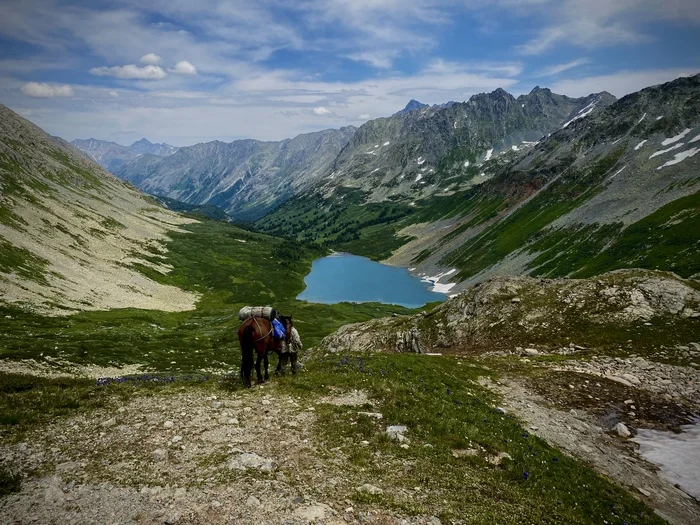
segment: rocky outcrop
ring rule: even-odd
[[[531,355],[538,355],[538,349],[558,349],[563,346],[572,352],[591,346],[624,344],[629,338],[628,330],[648,331],[650,336],[634,343],[659,349],[662,345],[689,344],[685,339],[700,323],[700,294],[696,283],[658,272],[621,270],[590,279],[539,279],[528,277],[499,277],[474,286],[430,311],[407,317],[398,316],[345,326],[323,339],[322,346],[326,351],[386,351],[422,353],[444,349],[463,352],[511,349],[529,347]],[[570,341],[574,336],[577,344]]]

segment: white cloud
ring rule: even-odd
[[[111,97],[116,98],[120,97],[119,96],[118,92],[111,90],[113,91],[109,91],[110,98]]]
[[[612,74],[564,80],[554,83],[551,87],[553,92],[574,97],[584,96],[606,90],[618,98],[646,87],[663,83],[685,76],[691,76],[700,72],[700,64],[696,69],[684,68],[678,68],[635,71],[622,71]]]
[[[574,60],[566,63],[558,64],[546,67],[537,72],[534,76],[551,76],[556,75],[568,70],[590,63],[590,60],[586,58],[582,58],[580,59]]]
[[[184,75],[196,75],[197,71],[196,67],[188,61],[181,61],[176,64],[174,69],[170,70],[174,73]]]
[[[99,76],[112,76],[117,78],[126,79],[158,80],[165,78],[167,74],[164,69],[159,66],[151,65],[140,67],[133,64],[126,64],[128,65],[109,67],[96,67],[89,70],[91,74]]]
[[[370,119],[370,114],[365,113],[358,116],[357,119],[360,120],[365,121]]]
[[[162,58],[154,53],[149,53],[141,57],[140,62],[143,63],[150,65],[158,65],[162,60]]]
[[[379,69],[387,69],[392,67],[393,60],[398,54],[395,49],[394,51],[386,51],[382,52],[372,51],[364,51],[348,55],[347,58],[355,61],[368,63]]]
[[[322,106],[317,107],[313,108],[313,113],[317,115],[326,115],[331,113],[328,109]]]
[[[561,43],[565,43],[586,49],[601,48],[619,45],[630,45],[648,41],[653,39],[648,31],[651,26],[662,21],[680,22],[684,24],[696,24],[700,22],[700,2],[689,0],[539,0],[526,1],[524,6],[520,0],[498,0],[502,6],[514,9],[516,15],[534,17],[543,21],[543,25],[537,30],[535,36],[517,48],[523,55],[538,55],[548,52]]]
[[[75,93],[71,85],[65,85],[33,82],[29,82],[24,84],[21,88],[22,93],[28,96],[40,98],[63,97],[73,97]]]

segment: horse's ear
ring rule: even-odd
[[[293,315],[292,313],[289,317],[289,319],[292,319]]]

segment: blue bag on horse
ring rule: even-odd
[[[286,337],[286,333],[285,329],[283,325],[278,319],[274,319],[272,322],[274,338],[277,339],[285,339]]]

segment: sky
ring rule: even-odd
[[[241,138],[278,140],[311,131],[354,125],[401,110],[411,98],[430,104],[467,100],[473,94],[503,88],[517,96],[538,85],[569,96],[582,96],[605,90],[619,97],[645,87],[700,72],[700,0],[290,0],[0,0],[0,101],[49,132],[69,140],[90,137],[128,144],[142,137],[179,146],[214,140],[230,141]]]

